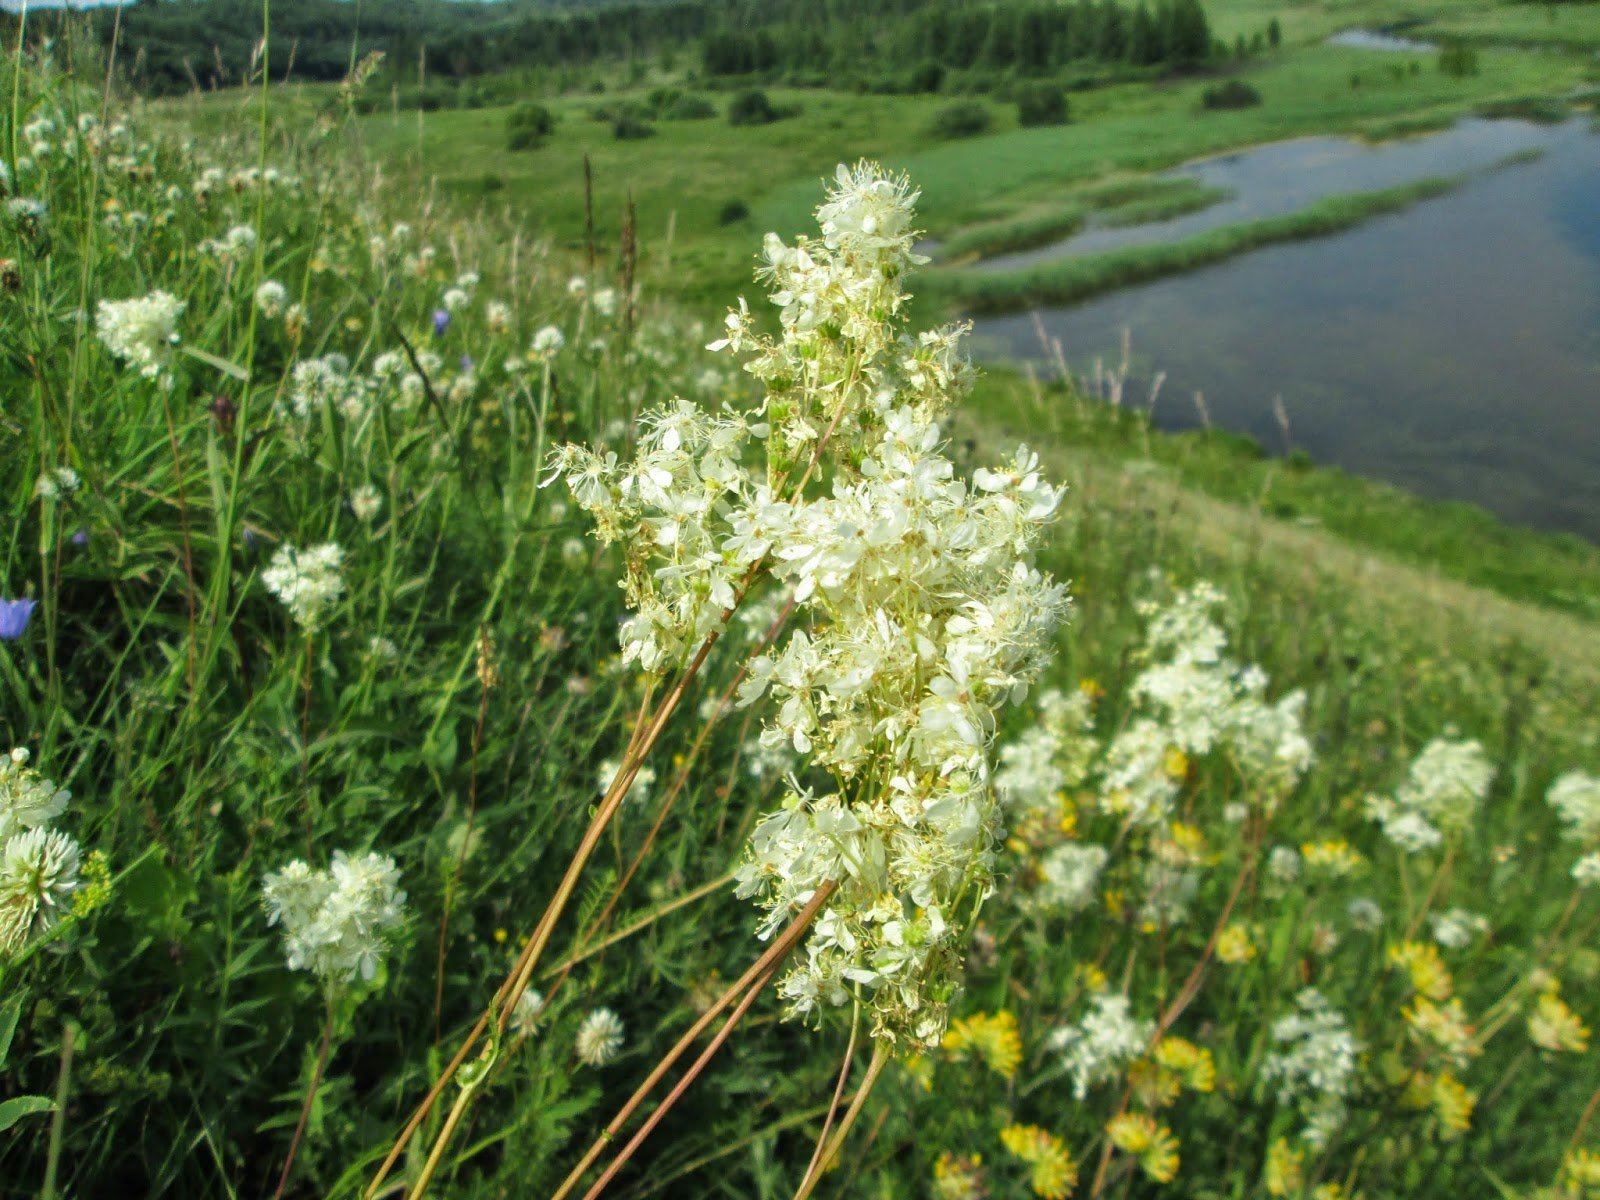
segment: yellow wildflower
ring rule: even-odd
[[[1035,1195],[1045,1200],[1065,1200],[1077,1183],[1077,1168],[1061,1139],[1037,1126],[1027,1125],[1012,1125],[1002,1130],[1000,1136],[1002,1143],[1011,1154],[1030,1167],[1030,1185]]]
[[[1443,1137],[1448,1140],[1469,1129],[1477,1097],[1446,1071],[1440,1074],[1433,1084],[1431,1098],[1433,1111],[1440,1124]]]
[[[1420,995],[1435,1001],[1442,1001],[1450,997],[1453,986],[1451,976],[1436,947],[1431,943],[1409,941],[1388,947],[1388,960],[1391,967],[1402,968],[1408,972],[1413,989]]]
[[[1171,779],[1179,781],[1186,779],[1190,769],[1190,760],[1184,751],[1177,747],[1173,746],[1168,748],[1164,756],[1163,765],[1165,772]]]
[[[1208,1093],[1214,1090],[1216,1083],[1216,1067],[1211,1051],[1180,1037],[1166,1037],[1158,1044],[1155,1053],[1156,1062],[1180,1075],[1185,1087],[1197,1092]]]
[[[1240,923],[1232,923],[1225,927],[1218,936],[1216,947],[1216,953],[1219,960],[1228,965],[1238,965],[1249,962],[1257,956],[1257,950],[1247,928]]]
[[[1267,1193],[1273,1197],[1283,1197],[1298,1193],[1304,1185],[1303,1164],[1305,1154],[1304,1150],[1294,1150],[1285,1138],[1280,1137],[1273,1143],[1268,1152],[1265,1168],[1265,1185]]]
[[[1098,700],[1105,695],[1104,689],[1095,679],[1086,677],[1080,680],[1077,689],[1092,700]]]
[[[1579,1017],[1561,999],[1554,989],[1544,992],[1538,999],[1535,1010],[1527,1022],[1529,1034],[1534,1043],[1544,1049],[1554,1052],[1582,1053],[1587,1049],[1590,1032]]]
[[[1301,848],[1302,858],[1308,868],[1325,870],[1334,877],[1342,878],[1352,874],[1363,865],[1363,857],[1343,839],[1304,843]]]
[[[1159,1183],[1169,1182],[1177,1173],[1180,1161],[1177,1141],[1168,1128],[1157,1124],[1153,1118],[1144,1113],[1122,1113],[1111,1120],[1106,1127],[1107,1136],[1115,1147],[1137,1158],[1141,1169],[1150,1178]]]
[[[1420,1041],[1438,1048],[1454,1066],[1462,1067],[1480,1051],[1473,1043],[1474,1029],[1468,1022],[1459,998],[1452,999],[1443,1004],[1436,1004],[1423,996],[1418,996],[1410,1008],[1403,1010],[1402,1015],[1414,1037]]]
[[[947,1151],[940,1154],[933,1167],[934,1185],[931,1194],[935,1200],[978,1200],[985,1195],[981,1165],[981,1155],[955,1156]]]
[[[1088,992],[1097,993],[1105,991],[1108,986],[1108,980],[1103,970],[1093,963],[1082,963],[1076,969],[1080,983]]]
[[[1564,1193],[1583,1198],[1600,1197],[1600,1153],[1586,1148],[1577,1148],[1567,1153],[1562,1166],[1562,1182]]]
[[[912,1080],[925,1092],[932,1092],[934,1084],[933,1077],[933,1063],[926,1055],[912,1054],[901,1060],[901,1067]]]
[[[991,1070],[1007,1079],[1013,1078],[1023,1055],[1016,1017],[1011,1012],[1003,1010],[991,1016],[981,1013],[953,1021],[943,1041],[943,1048],[959,1061],[973,1054]]]
[[[1127,1076],[1135,1101],[1144,1107],[1154,1109],[1166,1108],[1177,1100],[1181,1091],[1182,1081],[1176,1073],[1151,1059],[1140,1059],[1129,1066]]]

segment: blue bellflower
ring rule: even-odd
[[[25,631],[37,604],[35,600],[25,598],[16,600],[8,600],[0,599],[0,640],[11,641],[19,639]]]

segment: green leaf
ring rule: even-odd
[[[20,1096],[0,1103],[0,1132],[4,1132],[19,1120],[30,1115],[52,1111],[55,1103],[46,1096]]]
[[[9,1050],[20,1015],[22,1004],[22,996],[16,996],[0,1007],[0,1068],[5,1065]]]
[[[191,346],[181,346],[183,352],[242,382],[248,382],[249,375],[244,368],[228,360]]]

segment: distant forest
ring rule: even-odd
[[[330,81],[344,77],[353,59],[378,49],[387,55],[385,75],[396,81],[458,79],[525,68],[580,69],[602,62],[666,63],[699,71],[707,81],[746,78],[803,85],[848,84],[875,90],[937,90],[948,71],[1034,76],[1057,75],[1074,64],[1090,68],[1190,68],[1206,61],[1215,51],[1201,0],[1077,0],[1069,4],[1028,0],[664,0],[647,3],[412,0],[272,0],[273,76]],[[130,81],[145,91],[167,93],[237,84],[247,76],[260,28],[260,0],[139,0],[120,11],[96,10],[91,17],[107,45],[116,31],[118,60]]]

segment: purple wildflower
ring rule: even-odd
[[[13,641],[21,637],[26,629],[37,602],[31,599],[24,598],[16,600],[8,600],[0,599],[0,640]]]
[[[89,541],[89,535],[86,529],[78,528],[71,536],[71,543],[75,546],[81,547],[87,545]]]
[[[445,308],[435,309],[433,315],[433,327],[435,336],[442,336],[450,324],[450,314]]]
[[[465,372],[471,372],[475,366],[475,361],[470,354],[462,354],[459,359],[461,370]]]

